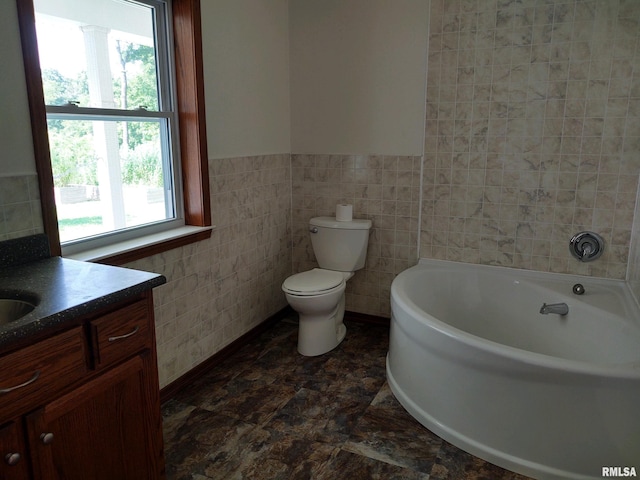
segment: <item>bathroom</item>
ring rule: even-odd
[[[348,311],[389,318],[389,291],[394,276],[423,257],[629,280],[640,295],[637,255],[640,223],[634,224],[640,153],[638,54],[640,6],[636,1],[470,1],[420,0],[392,2],[362,0],[314,2],[310,0],[230,1],[202,2],[204,70],[210,190],[214,230],[211,239],[137,261],[129,266],[164,274],[169,282],[155,291],[160,387],[165,387],[287,305],[279,287],[288,275],[314,265],[305,223],[311,216],[331,214],[337,202],[353,203],[355,214],[374,220],[366,266],[350,282],[347,292]],[[0,179],[2,219],[0,240],[42,232],[16,13],[12,1],[0,6],[2,112]],[[567,245],[572,235],[586,229],[600,233],[608,246],[597,262],[582,264],[571,258]]]

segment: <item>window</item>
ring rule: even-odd
[[[54,0],[35,0],[37,34],[53,174],[58,227],[64,253],[113,241],[113,236],[128,238],[139,235],[139,230],[155,231],[183,225],[179,173],[179,156],[172,71],[173,61],[168,48],[170,35],[168,5],[163,1],[143,0],[136,2],[125,0],[67,0],[61,3]]]
[[[77,248],[87,248],[176,227],[180,225],[209,226],[210,217],[204,114],[199,1],[192,0],[35,0],[35,10],[28,1],[17,0],[34,137],[34,146],[41,190],[45,231],[49,236],[53,254],[70,253]],[[110,263],[121,263],[207,237],[211,232],[200,232],[111,259]]]

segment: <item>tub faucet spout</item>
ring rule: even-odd
[[[562,316],[567,315],[569,311],[569,306],[565,303],[561,303],[549,304],[543,303],[543,305],[540,309],[540,314],[557,314]]]

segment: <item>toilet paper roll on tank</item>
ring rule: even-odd
[[[352,221],[353,217],[353,206],[350,204],[336,204],[336,221]]]

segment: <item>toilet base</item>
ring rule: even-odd
[[[340,344],[345,337],[346,335],[346,326],[343,324],[342,324],[338,326],[337,337],[338,344]]]
[[[343,322],[345,308],[344,295],[343,295],[337,307],[331,315],[306,315],[299,312],[298,343],[297,349],[299,353],[304,356],[318,356],[326,353],[336,348],[345,338],[347,329]]]
[[[343,323],[339,326],[335,326],[335,316],[333,315],[328,319],[324,318],[312,317],[300,315],[298,331],[298,340],[297,349],[300,354],[304,356],[318,356],[326,353],[336,348],[344,339],[346,335],[346,327]]]
[[[291,295],[285,290],[286,297],[289,304],[299,315],[298,340],[298,352],[305,356],[316,356],[324,354],[334,349],[342,342],[346,335],[346,327],[343,322],[345,311],[345,282],[337,288],[332,290],[326,294],[309,297]]]

